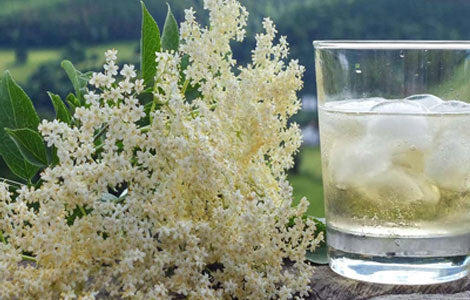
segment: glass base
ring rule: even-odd
[[[394,257],[390,258],[378,257],[367,257],[360,255],[341,252],[330,248],[329,251],[329,264],[331,269],[335,272],[343,276],[353,279],[375,283],[388,284],[413,285],[436,284],[457,280],[469,275],[470,260],[470,256],[465,256],[438,258],[410,258]]]
[[[416,238],[389,238],[360,236],[339,231],[329,227],[327,235],[329,265],[333,271],[348,278],[375,283],[388,284],[414,285],[437,284],[457,280],[470,274],[469,235],[450,237]]]

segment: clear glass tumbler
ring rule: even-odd
[[[470,41],[315,41],[317,90],[329,261],[330,267],[336,272],[347,277],[372,282],[392,284],[430,284],[456,280],[469,274],[470,262]]]

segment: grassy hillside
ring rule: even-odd
[[[55,5],[62,2],[66,2],[68,0],[0,0],[0,4],[1,8],[0,13],[0,17],[21,13],[27,11],[53,7]]]
[[[310,201],[310,206],[308,210],[308,214],[313,216],[322,217],[324,216],[323,198],[323,192],[321,174],[321,167],[320,152],[319,148],[314,148],[304,147],[301,151],[301,158],[300,162],[299,173],[290,175],[289,180],[294,190],[294,198],[297,203],[302,197],[306,197]]]
[[[8,69],[16,80],[21,83],[25,83],[34,71],[42,64],[53,61],[59,63],[62,57],[63,47],[59,47],[55,48],[37,48],[28,51],[28,59],[26,63],[19,65],[15,63],[15,55],[13,49],[0,49],[0,73]],[[122,41],[86,47],[86,56],[89,58],[77,66],[84,70],[88,69],[104,62],[104,52],[108,49],[114,48],[118,50],[119,60],[122,61],[134,61],[138,59],[135,51],[138,45],[138,41]],[[98,58],[98,61],[94,61],[94,57]]]

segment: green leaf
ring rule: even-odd
[[[306,258],[310,261],[316,264],[322,264],[320,265],[328,264],[327,248],[326,243],[322,243],[318,248],[316,248],[314,252],[307,251]]]
[[[101,194],[101,201],[104,202],[112,202],[117,200],[119,198],[114,195],[110,193],[106,193],[108,192]]]
[[[161,46],[163,50],[172,50],[177,51],[179,47],[179,33],[178,24],[172,12],[169,4],[167,2],[168,10],[164,26],[163,31],[161,42]]]
[[[161,49],[160,32],[157,24],[147,9],[144,3],[141,0],[142,12],[142,18],[141,41],[141,70],[145,85],[152,86],[153,81],[156,73],[156,63],[155,61],[156,57],[155,53],[160,51]]]
[[[10,137],[14,142],[18,148],[25,159],[30,163],[39,167],[46,167],[48,164],[46,149],[44,142],[42,138],[39,133],[28,128],[20,129],[13,129],[5,128],[5,130]]]
[[[319,218],[307,217],[313,219],[315,223],[316,227],[315,235],[316,234],[317,235],[321,232],[322,232],[325,239],[325,240],[321,242],[319,246],[316,248],[314,252],[307,251],[306,256],[307,260],[308,260],[316,264],[328,264],[327,246],[326,241],[326,228],[325,219],[323,218]]]
[[[71,123],[71,116],[60,96],[52,93],[48,92],[49,97],[50,97],[54,107],[54,109],[56,113],[56,119],[62,122],[69,124]]]
[[[325,218],[320,218],[312,217],[308,216],[314,220],[316,227],[315,235],[316,233],[317,235],[321,232],[323,232],[323,233],[326,238],[326,227]]]
[[[50,161],[50,164],[48,165],[54,165],[52,166],[59,164],[60,161],[57,155],[57,148],[54,146],[50,147],[48,147],[47,150],[48,161]]]
[[[69,107],[70,114],[73,115],[75,111],[75,110],[80,104],[79,100],[71,93],[66,97],[65,103],[66,102]]]
[[[30,99],[22,89],[15,82],[7,70],[3,75],[0,87],[0,154],[11,171],[16,175],[24,179],[29,180],[35,175],[39,168],[29,163],[24,159],[15,143],[8,136],[4,128],[8,127],[13,129],[22,128],[29,128],[36,131],[39,124],[39,118]]]
[[[82,206],[76,205],[73,211],[66,217],[67,223],[69,226],[73,225],[75,220],[78,219],[80,219],[89,214],[92,210],[93,209],[88,208],[88,209],[84,206]]]
[[[63,60],[61,64],[62,67],[66,72],[69,78],[72,83],[76,95],[79,100],[83,100],[83,91],[87,84],[87,79],[85,74],[83,74],[75,68],[71,62],[67,60]]]
[[[14,121],[16,125],[15,128],[28,128],[36,130],[39,124],[40,119],[33,105],[31,100],[23,90],[13,79],[9,71],[5,71],[3,79],[4,84],[14,113],[11,117],[15,119]]]

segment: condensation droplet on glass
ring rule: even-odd
[[[418,77],[420,75],[417,73],[413,76]]]
[[[400,58],[404,58],[405,56],[404,52],[402,51],[400,51],[400,55],[399,53]]]
[[[356,63],[355,66],[355,71],[357,74],[361,74],[362,72],[361,68],[360,70],[361,67],[359,63]]]

